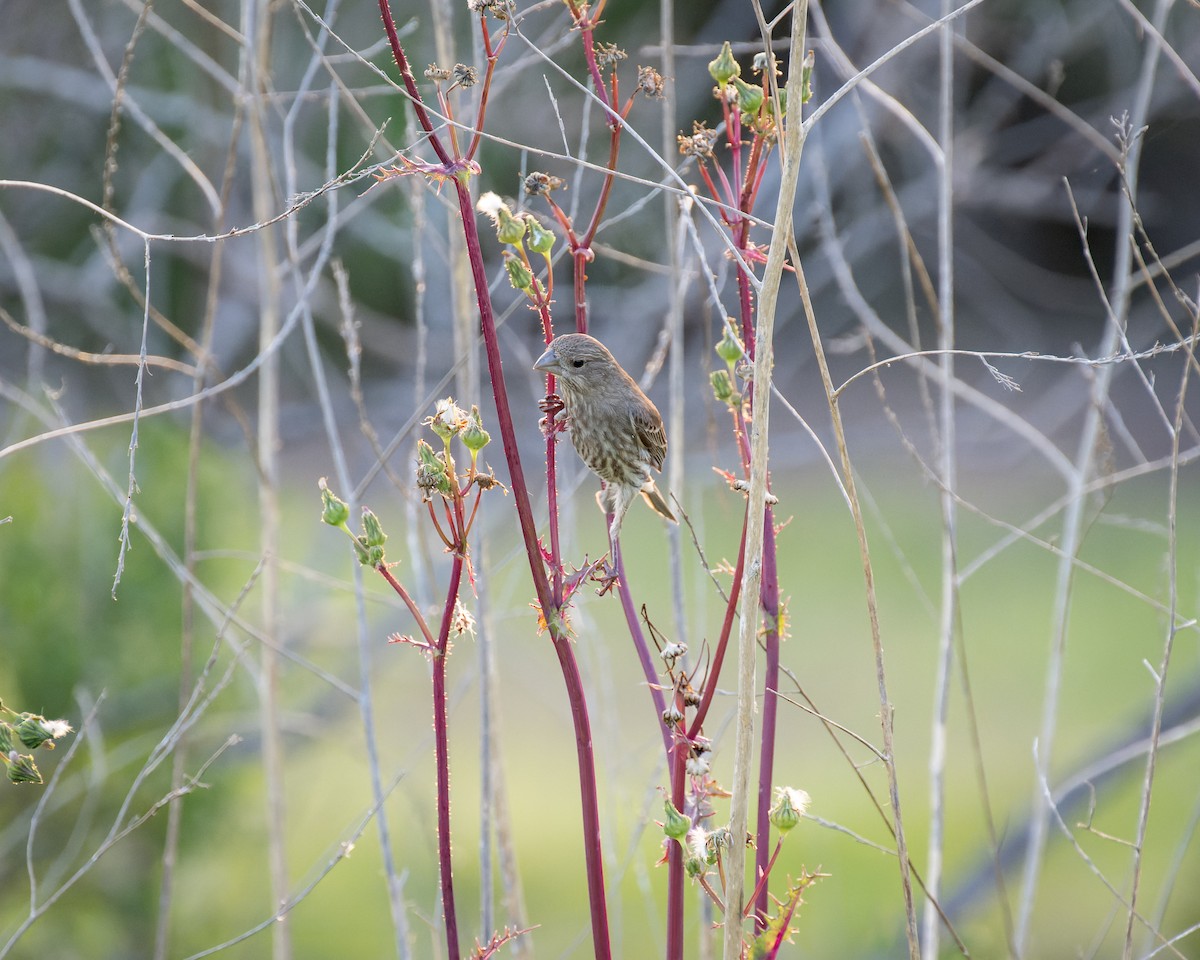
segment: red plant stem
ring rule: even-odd
[[[736,566],[733,576],[729,598],[720,636],[714,652],[713,659],[705,679],[700,704],[698,705],[686,738],[688,742],[693,741],[700,731],[716,690],[739,598],[745,559],[746,535],[746,525],[744,521]]]
[[[488,103],[490,88],[496,64],[507,37],[507,29],[502,36],[500,43],[493,49],[486,15],[480,15],[480,26],[487,63],[484,77],[482,81],[480,98],[473,137],[466,156],[468,160],[473,159],[480,145]]]
[[[462,957],[459,947],[453,883],[451,851],[449,763],[448,744],[448,721],[446,711],[446,665],[450,630],[463,572],[465,550],[459,550],[453,557],[449,586],[436,648],[433,654],[433,698],[438,819],[437,823],[439,867],[442,884],[442,899],[446,931],[448,957],[452,960]]]
[[[509,470],[509,478],[535,591],[559,658],[574,723],[580,784],[585,858],[591,914],[593,942],[596,960],[611,960],[612,952],[608,923],[592,738],[583,687],[569,638],[562,632],[559,607],[555,605],[540,549],[511,414],[481,248],[469,188],[464,178],[458,175],[454,179],[465,243],[468,251],[502,444]],[[435,135],[396,32],[387,0],[378,0],[392,51],[419,121],[440,160],[448,166],[451,161],[439,138]]]
[[[451,162],[451,157],[446,151],[440,140],[433,132],[433,126],[418,89],[408,61],[399,40],[390,8],[389,0],[379,0],[380,10],[390,45],[411,103],[419,123],[429,136],[429,140],[440,161],[448,166]]]
[[[615,171],[619,155],[621,139],[622,126],[618,124],[611,127],[610,138],[610,153],[607,168],[608,172],[605,177],[597,204],[586,232],[578,245],[590,254],[590,247],[599,226],[608,201],[615,178]]]
[[[509,470],[511,487],[536,593],[560,662],[574,723],[581,795],[585,860],[591,911],[593,942],[596,960],[610,960],[612,954],[607,912],[592,738],[583,687],[570,640],[563,632],[539,545],[510,408],[482,253],[469,190],[465,181],[456,177],[454,181],[459,203],[461,221],[471,267],[502,444]]]
[[[596,95],[607,109],[614,105],[609,98],[609,94],[595,58],[594,37],[595,17],[589,16],[584,19],[577,19],[577,25],[580,29],[583,40],[583,45],[589,72],[592,78]],[[609,113],[606,108],[605,113]]]
[[[618,592],[628,628],[652,698],[656,712],[656,721],[662,733],[666,758],[669,763],[672,753],[672,739],[671,732],[662,718],[666,710],[666,700],[651,652],[635,611],[632,598],[627,588],[622,553],[618,545],[614,564],[618,582]],[[605,520],[610,523],[610,517]]]
[[[756,900],[767,892],[767,880],[782,849],[782,836],[777,841],[769,860],[764,856],[765,865],[757,868],[758,878],[755,888],[745,908],[744,915],[748,915]]]
[[[403,586],[391,573],[386,564],[380,564],[375,568],[401,598],[414,618],[429,649],[435,648],[436,642],[421,611]]]
[[[680,843],[669,843],[668,855],[667,906],[666,928],[666,960],[683,960],[685,901],[684,851]],[[687,742],[682,739],[682,729],[674,737],[673,749],[668,751],[667,757],[670,771],[671,799],[676,808],[682,812],[686,802],[686,763],[689,751]],[[683,710],[682,696],[677,693],[674,698],[678,709]]]
[[[767,856],[770,833],[769,817],[775,752],[778,700],[772,691],[779,690],[780,659],[779,589],[773,511],[769,504],[765,509],[762,571],[760,597],[765,623],[765,668],[763,682],[764,696],[762,712],[756,841],[756,867],[763,880],[755,898],[748,902],[754,903],[756,915],[755,926],[758,932],[765,928],[769,910],[767,876],[770,869]]]

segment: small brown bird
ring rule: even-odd
[[[586,334],[567,334],[556,337],[534,365],[534,369],[556,376],[568,419],[573,445],[583,461],[605,484],[599,503],[612,518],[609,530],[610,548],[615,551],[617,538],[625,514],[637,494],[641,493],[649,505],[666,519],[676,523],[675,517],[651,478],[651,467],[661,472],[667,446],[663,420],[656,407],[601,342]]]

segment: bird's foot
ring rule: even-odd
[[[539,427],[543,435],[547,437],[553,433],[562,431],[566,425],[566,417],[559,417],[565,409],[565,403],[558,394],[549,394],[538,402],[538,407],[545,415],[539,422]]]

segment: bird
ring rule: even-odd
[[[673,523],[678,521],[652,479],[651,470],[661,471],[668,444],[662,418],[657,408],[601,342],[588,334],[557,335],[535,363],[533,369],[556,376],[574,448],[587,467],[605,483],[597,501],[612,518],[609,528],[610,548],[615,555],[618,535],[627,510],[639,492],[654,510]]]

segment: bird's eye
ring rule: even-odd
[[[582,359],[576,359],[572,361],[572,366],[577,369],[581,368],[585,365],[585,361]]]

